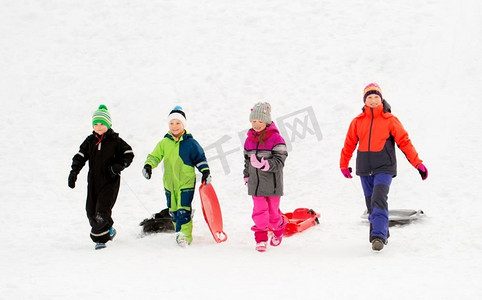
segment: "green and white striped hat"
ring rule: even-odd
[[[93,113],[92,120],[92,124],[93,126],[98,123],[102,123],[103,124],[109,129],[111,128],[112,124],[111,117],[109,112],[107,108],[104,104],[101,104],[97,110]]]

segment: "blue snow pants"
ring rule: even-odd
[[[370,234],[370,241],[375,237],[379,237],[385,240],[388,238],[388,197],[389,188],[392,181],[392,174],[381,173],[369,176],[360,176],[366,202],[368,212],[371,231]]]

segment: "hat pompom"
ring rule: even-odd
[[[110,129],[112,125],[112,122],[110,114],[105,104],[100,104],[98,109],[93,113],[92,119],[92,123],[93,127],[94,125],[99,123],[103,124],[108,128]]]
[[[174,119],[180,120],[182,123],[184,128],[186,128],[187,123],[187,119],[185,113],[182,108],[182,107],[178,105],[176,106],[175,106],[169,114],[168,118],[168,122],[169,122]]]

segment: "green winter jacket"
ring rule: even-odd
[[[164,188],[172,192],[184,189],[194,188],[196,179],[194,168],[195,167],[201,172],[209,169],[203,149],[190,133],[186,132],[176,141],[169,131],[147,157],[145,164],[151,165],[155,169],[163,159],[164,161],[164,173],[163,180]]]

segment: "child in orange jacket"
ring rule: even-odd
[[[395,150],[395,142],[405,155],[408,160],[419,172],[424,181],[428,175],[428,170],[423,164],[400,121],[392,114],[390,105],[383,99],[381,90],[378,84],[372,83],[365,87],[363,98],[365,104],[360,115],[354,118],[349,127],[341,154],[340,163],[341,172],[347,178],[352,178],[349,162],[358,144],[356,164],[356,174],[360,176],[369,215],[370,227],[370,240],[373,250],[380,251],[386,244],[389,236],[388,229],[388,193],[392,178],[397,175]]]

